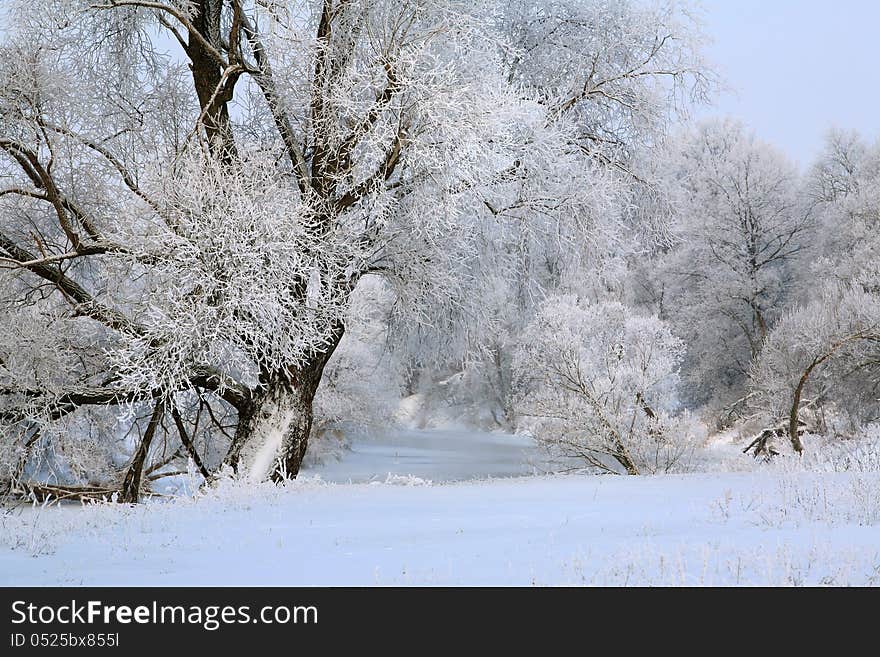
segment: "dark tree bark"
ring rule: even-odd
[[[144,467],[152,441],[164,412],[164,404],[160,401],[155,406],[151,417],[136,451],[133,456],[125,476],[120,494],[120,501],[126,503],[135,503],[139,502]]]
[[[803,445],[798,431],[800,424],[799,415],[802,393],[813,372],[816,368],[834,355],[839,349],[851,342],[869,337],[865,332],[860,332],[845,337],[830,347],[827,352],[813,359],[804,371],[797,384],[793,393],[791,407],[789,412],[788,427],[789,438],[793,448],[799,455],[803,452]]]
[[[178,430],[178,433],[182,444],[202,476],[207,480],[211,475],[205,466],[186,428],[182,418],[176,407],[172,406],[171,411],[172,418]]]
[[[237,471],[252,464],[243,462],[246,452],[252,452],[260,448],[272,433],[280,433],[280,446],[275,455],[274,464],[265,474],[277,482],[287,478],[295,478],[298,474],[306,451],[314,417],[313,404],[325,367],[341,340],[344,330],[342,326],[337,326],[328,346],[301,366],[272,374],[239,412],[239,417],[235,435],[223,463]]]
[[[619,464],[624,467],[627,475],[632,476],[638,476],[640,473],[637,467],[632,460],[622,443],[617,445],[616,451],[613,455],[614,459],[618,461]]]
[[[220,28],[222,0],[201,0],[196,3],[192,23],[199,34],[190,32],[188,41],[184,46],[191,63],[190,67],[209,147],[214,155],[223,162],[233,162],[237,152],[231,126],[228,103],[233,97],[235,85],[243,70],[232,62],[224,61]],[[234,44],[235,35],[229,34],[230,42]]]
[[[799,414],[802,392],[814,368],[825,359],[815,359],[807,368],[802,375],[794,391],[793,395],[791,408],[789,413],[788,430],[788,435],[793,449],[799,454],[803,453],[803,444],[798,432],[799,420]]]

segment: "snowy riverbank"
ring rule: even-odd
[[[494,434],[471,435],[475,450],[461,454],[451,437],[433,433],[417,452],[409,439],[398,437],[396,462],[383,441],[355,445],[342,461],[317,468],[283,488],[229,483],[205,497],[129,506],[22,508],[0,519],[0,585],[299,585],[494,584],[502,585],[653,584],[880,584],[880,475],[873,473],[800,473],[769,469],[748,473],[723,473],[631,478],[606,476],[537,476],[440,484],[427,482],[470,475],[524,474],[529,465],[529,448]],[[374,477],[373,483],[329,483],[326,479],[363,481]],[[393,474],[376,475],[379,466]]]

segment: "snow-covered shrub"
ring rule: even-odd
[[[374,481],[370,484],[383,484],[389,486],[422,487],[434,485],[433,484],[432,480],[426,479],[412,475],[400,475],[388,473],[384,481],[385,482]]]
[[[672,334],[667,324],[655,317],[638,316],[620,303],[581,304],[572,296],[549,298],[523,335],[514,357],[514,370],[519,390],[518,413],[531,419],[532,428],[539,442],[561,456],[579,459],[603,471],[633,474],[673,470],[695,446],[695,431],[688,416],[676,416],[678,369],[683,350],[683,343]]]
[[[880,473],[880,423],[873,423],[856,431],[849,436],[808,434],[803,437],[807,451],[802,458],[789,464],[777,466],[783,469],[828,473],[848,472],[867,473]]]

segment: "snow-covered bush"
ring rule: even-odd
[[[636,316],[631,309],[615,302],[582,304],[572,296],[549,298],[535,319],[524,332],[514,358],[514,370],[519,390],[517,408],[519,414],[531,419],[532,428],[539,442],[561,456],[579,459],[603,471],[632,474],[673,470],[694,447],[696,434],[688,416],[676,416],[678,372],[684,344],[670,332],[668,325],[655,317]]]

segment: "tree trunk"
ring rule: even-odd
[[[301,367],[276,374],[256,393],[246,407],[239,411],[238,428],[224,462],[240,475],[259,480],[270,478],[276,482],[297,476],[307,448],[313,420],[313,401],[322,377],[324,368],[335,350],[342,336],[341,328],[331,344]]]
[[[208,145],[213,155],[223,162],[229,163],[235,159],[236,149],[230,118],[228,103],[232,98],[235,85],[240,73],[236,72],[227,76],[210,51],[196,35],[190,33],[185,50],[190,59],[190,68],[202,115],[202,121],[208,141]],[[201,0],[193,6],[192,24],[204,40],[217,51],[222,50],[220,31],[222,0]],[[232,43],[230,47],[234,48],[237,44]]]
[[[640,475],[639,471],[627,449],[623,443],[617,440],[614,452],[612,455],[619,464],[623,466],[626,471],[627,475],[634,476]]]
[[[153,438],[164,411],[164,404],[160,401],[155,406],[151,417],[136,451],[126,472],[122,487],[119,501],[125,503],[137,503],[139,500],[143,470]]]
[[[291,399],[288,408],[292,416],[283,435],[270,475],[273,481],[278,482],[297,476],[306,452],[314,418],[313,409],[313,402],[321,377],[324,366],[320,366],[320,371],[306,370],[299,373],[300,384]]]
[[[794,391],[792,399],[792,403],[789,414],[788,430],[788,434],[792,447],[797,454],[802,454],[804,450],[802,442],[798,433],[799,423],[799,414],[802,392],[812,371],[818,362],[814,360],[805,371],[801,377]]]
[[[826,353],[815,358],[808,366],[803,373],[794,391],[789,416],[789,436],[793,447],[799,454],[803,452],[803,445],[797,432],[799,423],[799,414],[801,397],[806,384],[814,369],[830,358],[841,348],[851,342],[866,339],[871,339],[871,332],[861,331],[848,335],[832,345]]]

